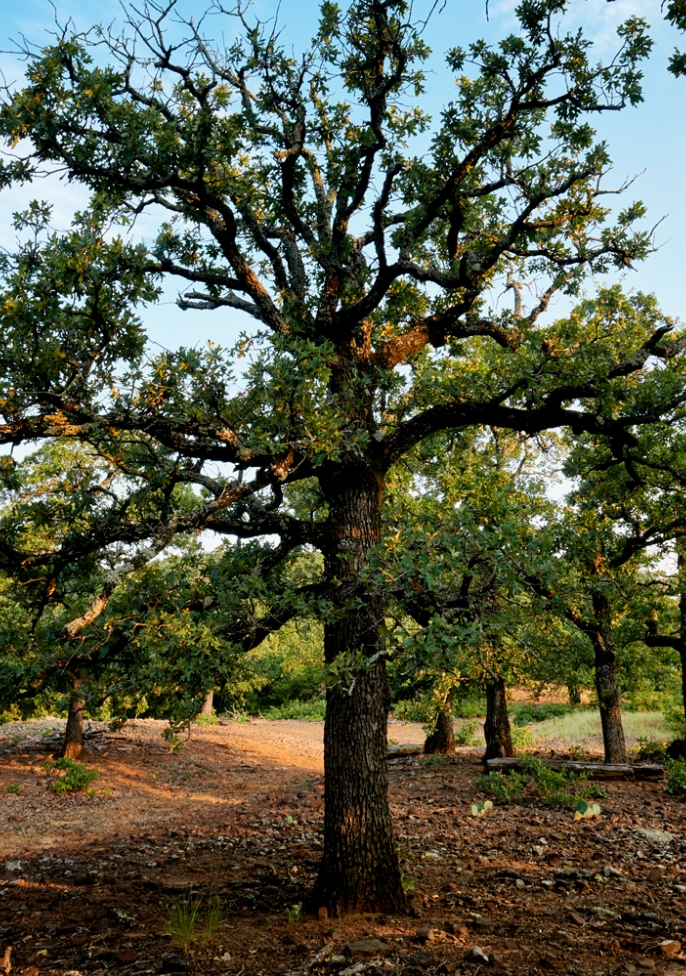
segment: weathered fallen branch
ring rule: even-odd
[[[540,760],[549,768],[557,770],[565,770],[579,774],[583,774],[595,779],[612,779],[616,778],[658,780],[664,778],[664,768],[656,764],[633,765],[627,764],[612,764],[557,760]],[[514,758],[500,758],[486,760],[486,771],[519,772],[525,770],[526,760]]]
[[[387,749],[387,758],[393,758],[401,756],[406,756],[419,755],[424,753],[424,744],[409,743],[411,744],[390,745]]]

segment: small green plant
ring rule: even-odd
[[[290,814],[286,816],[285,821],[286,825],[291,826],[297,826],[298,822],[297,819],[293,818]]]
[[[638,738],[639,747],[637,753],[637,757],[642,760],[651,760],[657,762],[664,762],[667,758],[667,742],[649,740],[645,738]]]
[[[223,903],[220,898],[215,898],[210,904],[205,921],[203,933],[204,938],[209,941],[215,938],[223,915]]]
[[[424,764],[431,766],[443,766],[450,763],[450,757],[440,753],[435,753],[424,756],[423,760]]]
[[[20,794],[23,788],[20,784],[15,782],[6,787],[5,792],[9,794]]]
[[[516,726],[511,729],[511,738],[512,744],[516,752],[520,752],[535,749],[537,745],[537,738],[530,728],[526,727],[518,727]]]
[[[201,713],[194,719],[195,724],[202,727],[212,726],[218,724],[218,717],[213,713],[209,714]]]
[[[588,751],[584,747],[577,744],[573,744],[570,748],[570,756],[573,761],[584,761],[588,760],[589,756]]]
[[[89,769],[83,764],[73,759],[64,757],[54,761],[49,760],[42,765],[48,775],[56,773],[59,777],[50,782],[50,788],[56,793],[74,792],[86,789],[90,783],[99,777],[99,771],[95,769]]]
[[[493,803],[490,799],[482,802],[480,801],[471,806],[471,813],[473,817],[480,817],[486,815],[489,811],[493,809]]]
[[[477,787],[491,794],[498,802],[506,804],[515,803],[522,801],[523,793],[528,778],[522,774],[514,772],[506,776],[500,772],[491,771],[487,774],[481,775],[476,782]]]
[[[472,720],[464,720],[455,731],[455,744],[459,746],[465,746],[473,744],[473,740],[479,727],[479,723]]]
[[[405,892],[412,892],[416,890],[417,884],[417,879],[406,874],[401,871],[401,881],[402,887]]]
[[[189,889],[187,893],[180,899],[172,899],[170,903],[170,914],[167,925],[169,933],[176,944],[185,951],[189,949],[196,937],[196,929],[202,898]]]
[[[523,771],[519,773],[514,772],[506,776],[498,772],[491,772],[478,778],[476,786],[491,794],[499,802],[526,805],[534,804],[554,808],[575,805],[580,801],[607,796],[606,791],[594,784],[586,785],[588,775],[577,775],[563,768],[558,770],[553,769],[538,759],[530,758],[525,762]]]
[[[290,921],[294,921],[300,918],[302,910],[302,903],[296,903],[291,906],[284,907],[284,912]]]
[[[169,727],[162,730],[162,736],[168,744],[170,753],[179,753],[183,748],[183,743],[177,734],[177,730]]]
[[[676,759],[667,761],[666,768],[667,780],[666,789],[669,794],[677,796],[681,796],[686,795],[686,760],[682,759]]]

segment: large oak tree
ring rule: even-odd
[[[555,427],[610,434],[616,452],[632,441],[634,428],[681,402],[684,393],[669,324],[657,320],[616,342],[612,321],[590,333],[579,320],[556,330],[544,324],[555,292],[575,293],[587,271],[629,266],[649,250],[649,236],[631,229],[642,208],[630,206],[611,221],[602,195],[609,157],[588,119],[641,100],[639,61],[650,50],[643,23],[635,18],[619,28],[619,52],[599,66],[586,38],[559,25],[565,0],[524,0],[518,8],[519,28],[494,47],[481,43],[447,53],[456,91],[434,121],[412,103],[422,92],[423,27],[403,0],[358,0],[345,11],[324,2],[318,32],[300,58],[286,54],[275,34],[235,9],[225,25],[232,39],[224,47],[208,38],[218,19],[182,25],[154,3],[119,36],[102,29],[77,37],[66,30],[45,50],[29,50],[25,84],[6,94],[0,113],[0,133],[18,155],[4,159],[0,179],[6,188],[54,170],[87,190],[90,199],[68,234],[48,234],[45,210],[38,205],[18,221],[37,230],[15,256],[5,258],[0,361],[0,441],[14,445],[49,438],[77,438],[118,471],[116,490],[98,482],[71,499],[79,515],[55,548],[22,547],[20,530],[2,540],[2,561],[50,600],[66,567],[96,554],[118,553],[90,607],[64,630],[74,640],[102,611],[122,576],[164,550],[176,533],[206,528],[239,537],[275,536],[271,564],[301,545],[316,547],[324,556],[322,586],[328,598],[324,650],[330,674],[325,734],[326,800],[324,851],[312,903],[332,912],[402,909],[404,900],[388,805],[385,761],[388,694],[384,657],[382,593],[363,584],[364,563],[382,535],[382,504],[387,472],[423,439],[443,430],[481,424],[533,433]],[[189,348],[148,358],[134,305],[151,301],[166,277],[182,282],[181,305],[251,322],[250,331],[235,351]],[[301,521],[283,507],[283,486],[317,482],[321,518]],[[114,237],[116,226],[142,214],[158,221],[158,235],[144,246]],[[516,298],[514,311],[494,311],[489,295],[510,283]],[[177,509],[176,491],[193,485],[200,502],[192,512]],[[628,378],[647,393],[617,404]],[[231,363],[241,355],[248,365],[239,376]],[[11,487],[12,463],[7,459],[3,473]],[[650,365],[663,362],[659,384]]]

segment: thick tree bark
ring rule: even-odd
[[[384,659],[376,656],[379,650],[378,630],[383,608],[361,590],[358,577],[368,549],[379,540],[383,481],[366,467],[330,469],[321,480],[329,504],[330,524],[336,533],[336,541],[325,554],[325,572],[338,614],[325,625],[325,660],[337,668],[338,680],[328,689],[324,738],[325,794],[324,851],[310,905],[312,909],[326,908],[331,916],[367,911],[400,912],[406,905],[393,832],[389,803],[386,759],[387,745],[387,720],[390,698]]]
[[[427,737],[423,751],[428,754],[440,753],[447,755],[455,752],[455,742],[453,716],[451,705],[447,703],[437,712],[434,731]]]
[[[628,762],[621,713],[621,699],[616,676],[616,654],[609,603],[602,591],[596,591],[593,595],[593,604],[595,623],[590,634],[594,646],[595,664],[595,680],[601,720],[606,764],[612,764]]]
[[[684,718],[686,723],[686,555],[683,553],[681,544],[677,548],[678,572],[680,585],[683,589],[679,599],[680,615],[680,621],[679,644],[678,648],[681,664],[681,675],[682,697],[684,709]]]
[[[212,688],[207,694],[204,700],[199,715],[212,716],[213,711],[214,699],[214,691]]]
[[[505,683],[502,677],[488,679],[486,683],[487,711],[484,732],[486,743],[485,761],[491,759],[513,757],[515,753],[512,743],[510,726],[506,700],[506,694]]]
[[[84,740],[84,713],[85,703],[79,693],[79,682],[75,682],[73,695],[70,700],[68,716],[61,756],[65,758],[78,759],[83,752]]]

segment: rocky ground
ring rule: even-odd
[[[340,920],[305,917],[298,912],[315,875],[321,844],[322,814],[321,727],[307,723],[259,722],[196,729],[181,751],[173,754],[161,738],[162,723],[145,722],[95,741],[87,763],[100,769],[90,794],[54,794],[44,766],[52,723],[0,727],[0,969],[14,976],[180,973],[243,976],[328,973],[355,976],[444,974],[627,973],[686,973],[686,882],[684,804],[666,794],[662,782],[609,782],[599,819],[575,822],[571,811],[497,806],[483,819],[470,816],[471,802],[484,796],[474,786],[481,769],[476,751],[464,750],[448,762],[430,757],[398,758],[389,762],[393,812],[408,885],[415,888],[412,916],[369,915]],[[172,918],[190,894],[198,910],[194,937],[183,939]],[[388,734],[398,741],[418,741],[421,729],[393,726]]]

